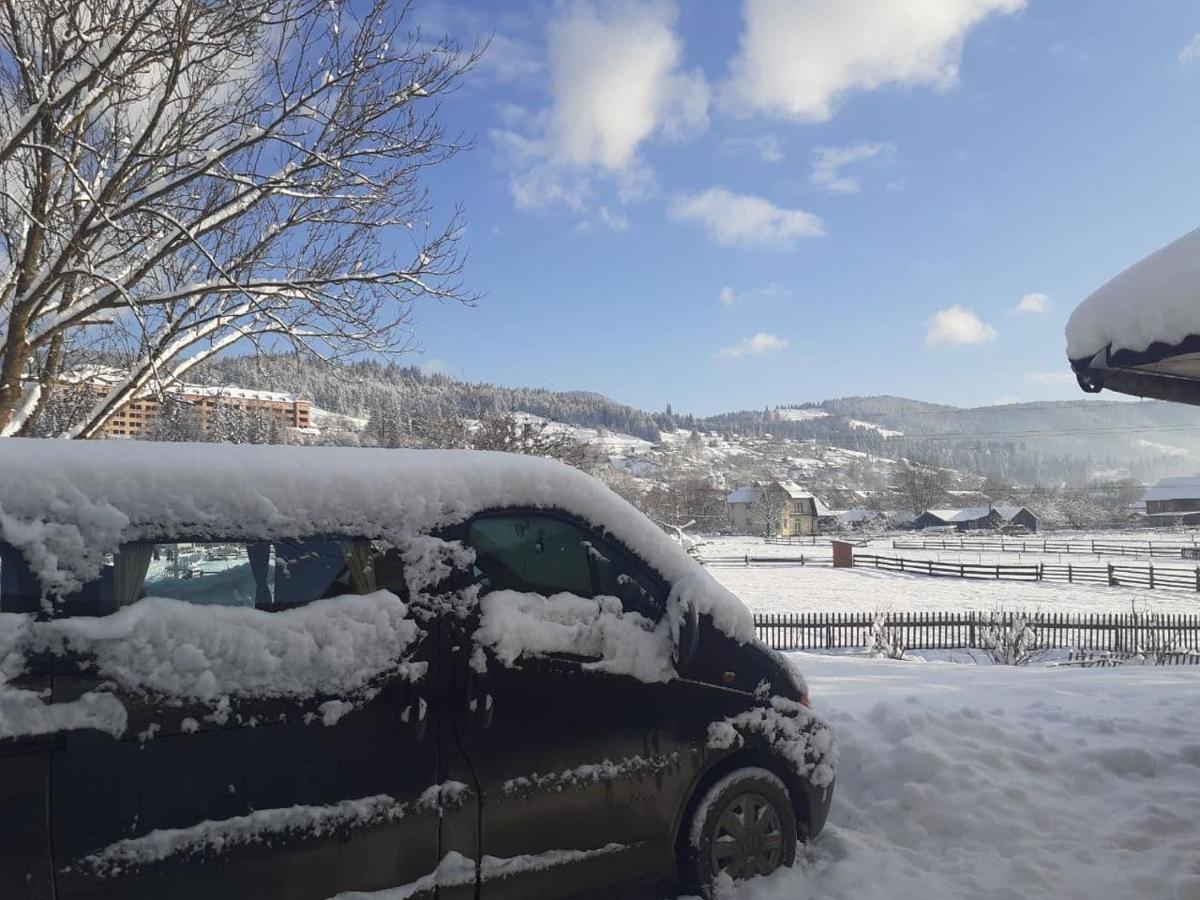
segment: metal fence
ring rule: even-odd
[[[987,646],[986,638],[998,629],[1011,629],[1018,618],[1035,632],[1039,648],[1130,653],[1154,647],[1158,653],[1182,655],[1200,654],[1200,615],[1076,614],[1060,613],[902,612],[882,614],[866,613],[781,613],[753,615],[757,636],[768,645],[779,650],[852,649],[870,646],[873,629],[886,628],[905,649],[978,649]]]

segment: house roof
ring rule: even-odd
[[[973,507],[953,509],[928,509],[925,514],[933,516],[946,523],[957,523],[974,521],[988,517],[991,512],[995,511],[1006,521],[1010,520],[1026,508],[1007,504],[995,504],[990,507]]]
[[[1066,326],[1067,354],[1082,389],[1095,393],[1104,388],[1133,395],[1200,404],[1200,229],[1196,229],[1134,264],[1095,291],[1076,308]]]
[[[755,503],[759,501],[760,496],[760,492],[758,488],[754,486],[743,486],[737,488],[727,496],[726,502],[730,504],[739,503]]]
[[[1182,476],[1161,479],[1147,491],[1143,498],[1143,502],[1152,501],[1163,501],[1185,499],[1200,499],[1200,476]]]

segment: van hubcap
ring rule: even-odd
[[[748,792],[734,796],[726,802],[718,817],[711,850],[711,867],[713,875],[725,873],[734,881],[771,873],[780,866],[783,852],[783,838],[779,813],[771,802],[759,794]]]

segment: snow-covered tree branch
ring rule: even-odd
[[[435,225],[421,174],[464,146],[439,123],[439,102],[479,56],[446,40],[430,40],[410,28],[408,3],[382,0],[353,5],[327,0],[177,0],[103,0],[90,6],[65,0],[0,0],[0,434],[28,433],[60,380],[64,360],[85,350],[119,355],[130,374],[107,391],[71,433],[88,438],[130,397],[169,385],[188,369],[229,347],[293,349],[332,359],[362,352],[392,353],[411,347],[411,304],[421,296],[470,302],[459,282],[461,212]]]

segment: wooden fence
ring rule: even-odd
[[[771,556],[765,557],[746,555],[739,556],[702,557],[698,560],[705,566],[743,566],[748,567],[754,565],[785,566],[805,565],[807,560],[804,554],[796,557],[777,557]]]
[[[912,574],[1000,580],[1047,581],[1099,584],[1116,587],[1133,587],[1151,589],[1173,588],[1200,592],[1200,566],[1190,568],[1124,564],[1081,565],[1071,564],[1006,564],[970,563],[939,560],[918,560],[869,554],[855,554],[853,564]]]
[[[1165,558],[1198,558],[1200,545],[1189,543],[1089,541],[1082,541],[988,538],[923,539],[894,539],[892,549],[935,549],[973,552],[1028,553]]]
[[[1163,654],[1200,654],[1200,615],[1071,614],[1059,613],[901,612],[878,615],[879,627],[886,628],[905,649],[959,649],[984,648],[986,636],[996,628],[1010,628],[1019,616],[1035,632],[1039,648],[1129,653],[1153,647]],[[777,650],[850,649],[868,647],[877,618],[875,613],[779,613],[754,615],[756,634],[769,646]]]

